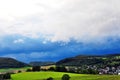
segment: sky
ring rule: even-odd
[[[120,4],[119,6],[120,0],[0,0],[0,56],[3,57],[11,57],[21,61],[27,62],[34,61],[57,61],[67,57],[70,57],[78,55],[102,55],[116,53],[120,53]]]

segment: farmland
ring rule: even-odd
[[[63,74],[67,74],[71,77],[70,80],[119,80],[120,78],[120,76],[116,75],[96,75],[82,74],[67,73],[63,72],[53,72],[47,71],[49,72],[40,71],[42,72],[27,72],[15,74],[12,74],[12,80],[45,80],[50,77],[54,78],[54,80],[61,80],[61,78]]]
[[[17,71],[22,70],[26,71],[26,69],[32,68],[30,67],[23,67],[21,68],[6,68],[0,69],[0,72],[4,72]]]

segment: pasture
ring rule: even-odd
[[[70,80],[120,80],[120,76],[116,75],[96,75],[82,74],[67,73],[63,72],[51,72],[47,71],[49,72],[26,72],[22,73],[12,74],[12,80],[45,80],[50,77],[54,78],[54,80],[61,80],[61,78],[63,74],[67,74],[71,77]]]

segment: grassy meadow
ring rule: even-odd
[[[10,68],[0,69],[0,72],[6,72],[18,70],[26,70],[32,67],[23,67],[21,68]]]
[[[82,74],[67,73],[61,72],[23,72],[25,73],[12,74],[12,80],[45,80],[50,77],[54,78],[54,80],[61,80],[61,78],[63,74],[67,74],[71,77],[70,80],[120,80],[120,76],[116,75],[96,75]]]

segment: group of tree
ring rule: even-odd
[[[40,69],[41,71],[40,66],[33,66],[32,69],[32,71],[40,71]]]
[[[11,79],[11,74],[10,73],[6,73],[4,74],[0,74],[0,80],[7,80]]]
[[[88,69],[76,69],[75,71],[75,68],[69,69],[70,70],[66,69],[66,67],[65,66],[61,66],[51,67],[48,69],[43,70],[45,69],[41,69],[41,67],[39,66],[33,66],[32,69],[27,69],[27,72],[31,72],[32,70],[32,72],[39,71],[51,71],[62,72],[66,72],[75,73],[88,74],[98,74],[98,71],[90,68]]]
[[[67,72],[67,68],[66,70],[65,66],[56,66],[56,69],[55,70],[59,72]]]
[[[79,71],[79,68],[77,73],[84,74],[98,74],[99,73],[98,70],[90,69],[80,69]]]
[[[33,70],[33,72],[37,71],[41,71],[41,67],[39,66],[33,66],[31,70],[29,67],[26,71],[28,72],[32,72]]]
[[[98,74],[99,73],[98,70],[92,69],[91,68],[87,69],[75,69],[75,68],[67,70],[65,66],[57,66],[55,70],[55,71],[62,72],[67,72],[74,73],[87,74]]]

